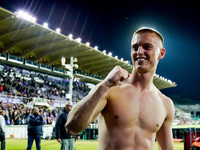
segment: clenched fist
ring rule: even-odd
[[[105,79],[105,82],[106,80],[108,86],[111,87],[119,84],[119,82],[124,80],[128,78],[130,75],[130,73],[127,73],[129,72],[119,66],[115,66],[107,76]]]

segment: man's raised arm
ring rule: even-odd
[[[65,126],[66,130],[68,134],[75,135],[79,133],[85,129],[97,116],[104,108],[106,106],[108,97],[107,95],[111,87],[117,85],[121,81],[125,79],[129,76],[128,72],[120,67],[121,66],[116,66],[107,76],[106,78],[92,89],[88,95],[79,102],[76,105],[70,112],[68,116],[66,125]]]

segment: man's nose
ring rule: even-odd
[[[143,54],[144,52],[144,50],[142,46],[139,46],[138,48],[137,55],[139,55],[139,56]]]

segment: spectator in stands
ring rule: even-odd
[[[71,103],[67,103],[65,106],[65,107],[62,113],[59,114],[56,122],[56,137],[57,141],[61,144],[61,150],[74,150],[74,146],[75,138],[71,136],[66,133],[65,127],[64,127],[67,120],[68,113],[70,112],[72,107]]]
[[[0,136],[1,146],[1,150],[5,150],[5,117],[4,119],[5,112],[2,110],[0,110]]]
[[[20,118],[19,120],[20,116],[20,112],[17,108],[14,113],[14,121],[15,125],[20,125]]]
[[[6,125],[11,125],[11,122],[9,117],[6,121]]]
[[[0,86],[0,93],[2,93],[4,84],[2,80],[3,80],[1,77]]]
[[[38,107],[34,107],[33,110],[33,114],[31,114],[28,118],[28,143],[27,150],[31,150],[34,139],[36,143],[37,150],[41,150],[41,142],[42,130],[43,122],[43,118],[40,114],[39,116],[39,111]]]

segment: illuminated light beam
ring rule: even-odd
[[[16,16],[17,18],[21,18],[28,21],[33,22],[35,23],[37,19],[35,19],[37,18],[33,16],[28,13],[21,10],[20,9],[17,13],[16,11]]]

